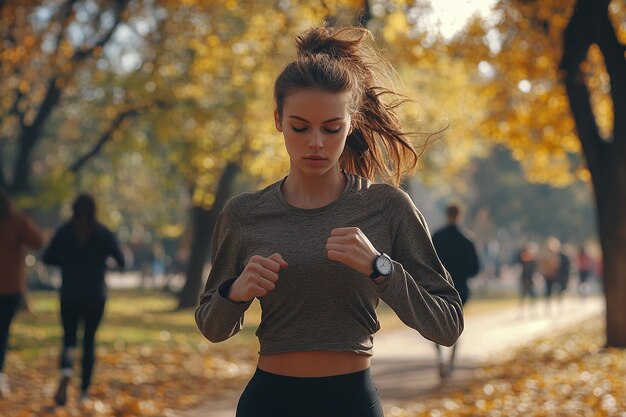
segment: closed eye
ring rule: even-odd
[[[324,128],[324,131],[331,134],[335,134],[339,132],[341,130],[341,126],[335,129]],[[292,129],[296,132],[303,132],[307,130],[308,128],[307,126],[303,127],[299,127],[291,126]]]

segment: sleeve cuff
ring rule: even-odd
[[[378,280],[378,278],[374,280],[374,282],[379,293],[383,293],[388,287],[391,281],[395,279],[394,276],[396,276],[399,272],[404,270],[401,264],[397,262],[392,260],[394,267],[393,272],[387,276],[381,278],[383,279]]]
[[[229,300],[228,297],[229,292],[232,285],[237,278],[238,277],[233,277],[226,280],[218,286],[217,293],[218,291],[219,298],[224,300],[220,300],[220,304],[228,303],[232,306],[239,306],[244,307],[244,310],[248,308],[252,302],[252,301],[236,303]]]

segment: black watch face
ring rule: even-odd
[[[391,261],[388,257],[384,256],[381,256],[377,258],[376,262],[376,266],[381,275],[389,275],[392,271],[392,265]]]

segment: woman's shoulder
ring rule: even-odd
[[[260,190],[245,192],[232,197],[227,201],[222,211],[224,213],[231,216],[240,216],[245,214],[248,215],[257,207],[268,203],[272,204],[276,204],[276,189],[280,184],[280,180]]]
[[[381,204],[387,205],[391,204],[404,206],[406,205],[413,206],[413,202],[408,193],[398,187],[382,182],[374,182],[368,179],[353,174],[349,174],[353,185],[353,190],[367,197],[368,199],[381,202]]]

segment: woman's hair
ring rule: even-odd
[[[80,194],[75,200],[72,205],[73,214],[71,221],[72,224],[79,240],[85,240],[97,223],[96,214],[96,206],[94,198],[88,194]]]
[[[297,59],[286,66],[274,83],[274,97],[278,114],[281,119],[284,101],[292,91],[300,89],[319,89],[323,91],[342,93],[347,92],[351,94],[350,111],[352,119],[352,130],[348,135],[345,148],[340,160],[340,166],[347,171],[371,179],[380,177],[391,180],[397,186],[404,175],[412,173],[417,164],[418,155],[402,128],[394,110],[404,102],[395,92],[379,85],[376,79],[388,65],[370,48],[366,45],[366,40],[373,37],[366,28],[350,27],[335,29],[324,26],[310,29],[297,37]],[[387,95],[394,96],[396,100],[388,104],[381,99]]]
[[[0,224],[6,221],[9,217],[12,211],[12,204],[8,194],[4,190],[0,190]]]

